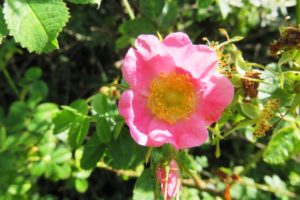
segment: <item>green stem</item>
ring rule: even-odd
[[[129,0],[123,0],[123,5],[124,3],[125,8],[127,11],[129,15],[132,20],[135,19],[135,16],[131,7],[128,1]]]
[[[300,0],[297,0],[296,11],[296,22],[299,26],[300,22]]]
[[[20,97],[20,93],[17,88],[9,73],[6,68],[6,67],[2,62],[0,65],[0,69],[1,69],[8,83],[14,94],[18,97]]]

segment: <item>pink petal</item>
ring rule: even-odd
[[[207,89],[203,90],[202,96],[199,100],[199,107],[197,111],[197,113],[201,118],[205,119],[207,125],[209,125],[219,119],[223,111],[230,103],[231,102],[234,95],[234,89],[230,81],[225,77],[219,74],[215,74],[210,80],[210,81],[206,83],[206,88]]]
[[[198,146],[204,143],[208,138],[208,132],[205,126],[205,122],[201,118],[194,114],[189,118],[175,125],[174,130],[176,131],[174,135],[178,149],[189,148]]]
[[[174,131],[172,125],[171,125],[166,122],[160,120],[154,117],[149,125],[149,130],[148,128],[149,135],[148,142],[147,146],[160,146],[164,144],[171,144],[176,147],[177,146],[176,141],[173,134]]]
[[[208,132],[205,126],[205,121],[196,115],[192,115],[190,118],[183,120],[172,125],[162,121],[154,117],[149,126],[149,136],[147,146],[160,146],[164,144],[171,144],[177,149],[189,148],[199,146],[207,140],[208,136]]]
[[[175,68],[175,64],[173,59],[168,52],[166,48],[155,36],[149,35],[142,35],[137,38],[136,43],[136,50],[132,48],[129,49],[125,57],[122,69],[122,73],[125,80],[130,86],[131,89],[136,91],[143,95],[147,95],[149,91],[149,86],[152,80],[156,77],[161,73],[167,73],[173,71]]]
[[[131,135],[136,142],[141,145],[145,146],[148,142],[148,134],[147,136],[149,124],[152,120],[152,116],[149,110],[147,109],[146,104],[147,102],[145,98],[137,93],[136,93],[131,90],[126,90],[122,95],[119,100],[118,105],[120,115],[124,117],[126,123],[129,127]]]
[[[163,42],[167,47],[169,52],[173,57],[177,66],[181,67],[191,72],[194,78],[202,78],[204,81],[209,79],[213,74],[217,66],[218,61],[216,52],[209,47],[205,45],[193,45],[190,40],[188,36],[184,33],[174,33],[167,36]]]

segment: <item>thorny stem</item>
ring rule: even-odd
[[[15,84],[6,68],[6,66],[2,63],[0,63],[0,68],[2,71],[8,83],[14,94],[18,97],[20,97],[20,93]]]
[[[131,7],[128,1],[129,0],[122,0],[126,10],[127,10],[129,16],[131,20],[135,19],[135,16]]]

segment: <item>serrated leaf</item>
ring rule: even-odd
[[[78,111],[82,114],[86,115],[88,111],[88,102],[87,104],[86,100],[82,99],[79,99],[75,101],[70,104],[70,106]]]
[[[6,0],[4,4],[4,16],[9,32],[9,34],[13,36],[15,40],[21,44],[21,46],[25,47],[31,52],[35,51],[36,53],[48,52],[58,48],[58,43],[56,39],[59,33],[66,24],[68,20],[69,16],[68,9],[65,4],[62,0]]]
[[[96,95],[95,95],[93,99],[91,104],[94,110],[99,114],[105,114],[108,110],[108,100],[106,96],[102,94],[98,94]]]
[[[145,18],[136,18],[133,20],[131,20],[124,23],[120,26],[119,31],[122,33],[131,37],[136,37],[141,34],[152,34],[156,32],[156,28],[154,24],[149,20]]]
[[[6,35],[8,31],[7,32],[7,27],[4,20],[3,11],[2,6],[0,6],[0,45],[2,41],[2,40]]]
[[[146,155],[147,149],[135,143],[131,137],[129,132],[128,132],[126,128],[120,135],[117,140],[111,142],[109,146],[108,147],[109,157],[108,164],[112,166],[113,168],[118,169],[131,169],[136,167],[141,163],[143,162]]]
[[[133,191],[133,200],[140,200],[145,199],[150,200],[154,200],[155,198],[154,194],[156,181],[153,173],[150,169],[145,169],[137,180]]]
[[[79,119],[72,123],[69,131],[68,138],[69,143],[72,148],[75,149],[79,147],[83,142],[88,132],[90,123],[88,118],[86,117],[82,117],[84,118]]]
[[[59,112],[58,112],[54,118],[53,121],[55,125],[54,131],[54,134],[57,134],[62,132],[69,128],[70,128],[71,125],[73,121],[76,117],[76,114],[68,110],[63,110]]]
[[[80,162],[81,168],[86,169],[90,169],[95,167],[97,162],[100,160],[104,153],[105,149],[105,148],[100,142],[96,134],[94,134],[86,144],[85,144],[83,153],[82,158]]]
[[[152,1],[146,0],[140,0],[139,3],[142,13],[146,15],[147,17],[151,18],[155,18],[159,16],[160,16],[161,13],[164,5],[164,0],[150,0]]]
[[[102,1],[103,0],[68,0],[71,2],[77,4],[97,4],[98,6],[99,7]]]
[[[159,19],[159,23],[161,27],[165,30],[169,28],[176,22],[177,14],[178,10],[178,6],[176,1],[170,1],[172,2],[167,1],[164,6],[160,17]]]
[[[96,120],[96,135],[97,135],[100,142],[103,143],[107,143],[111,140],[112,134],[112,132],[110,130],[110,126],[112,126],[108,120],[107,118],[103,117],[98,117]]]
[[[285,127],[287,128],[280,129],[272,138],[265,150],[263,156],[264,161],[271,164],[282,164],[292,156],[300,152],[300,131],[295,128],[297,127]]]

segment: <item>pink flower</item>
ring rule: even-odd
[[[203,45],[193,45],[188,36],[184,33],[179,32],[170,34],[161,42],[158,38],[153,35],[141,35],[136,39],[135,48],[130,48],[126,54],[122,68],[122,73],[125,80],[130,85],[130,90],[125,91],[122,95],[119,101],[119,112],[124,118],[130,130],[131,135],[138,144],[146,146],[160,146],[166,143],[171,143],[176,149],[194,147],[203,143],[207,140],[208,136],[207,126],[219,119],[225,107],[231,102],[234,92],[231,82],[221,74],[215,72],[218,60],[216,52],[207,46]]]
[[[175,160],[171,160],[171,161],[168,167],[164,167],[162,166],[157,168],[156,175],[157,179],[159,182],[161,186],[162,195],[165,197],[165,200],[168,200],[176,196],[178,193],[180,189],[181,185],[179,168]]]

